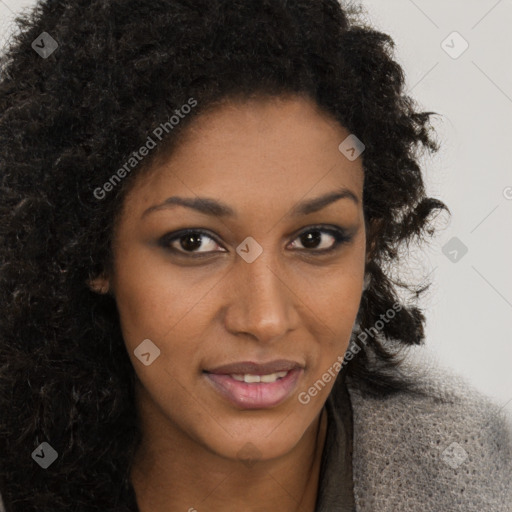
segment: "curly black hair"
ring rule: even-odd
[[[128,474],[140,435],[134,403],[134,371],[124,345],[114,297],[92,292],[86,282],[112,267],[111,239],[124,197],[138,175],[169,154],[192,119],[225,101],[265,96],[301,95],[313,99],[317,105],[364,143],[364,211],[371,257],[366,269],[372,280],[362,297],[353,337],[372,327],[393,304],[401,304],[394,320],[384,324],[347,366],[345,372],[378,389],[393,392],[409,385],[392,370],[400,365],[400,348],[423,344],[425,316],[417,304],[400,302],[399,291],[409,290],[416,299],[425,289],[390,276],[400,257],[400,249],[434,234],[433,217],[447,208],[443,202],[427,196],[419,162],[421,150],[438,151],[429,117],[435,112],[419,112],[415,101],[404,93],[404,72],[393,56],[394,41],[368,24],[359,5],[325,0],[45,0],[16,18],[16,31],[0,59],[0,407],[0,490],[7,512],[137,511]],[[192,98],[198,103],[179,123],[163,132],[162,142],[117,185],[100,189],[162,123]],[[58,461],[44,472],[30,455],[42,442],[48,442],[58,453]],[[47,32],[59,45],[52,53],[43,55],[35,48],[50,47]]]

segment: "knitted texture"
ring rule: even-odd
[[[434,367],[419,366],[410,360],[403,368],[417,376],[414,392],[408,391],[386,396],[378,396],[353,379],[347,378],[347,386],[351,399],[354,417],[354,449],[353,460],[354,496],[358,512],[463,512],[512,512],[512,429],[503,411],[485,395],[477,391],[462,377],[446,370]]]

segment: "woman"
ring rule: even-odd
[[[1,182],[1,450],[0,489],[7,512],[52,511],[322,511],[511,510],[511,447],[505,420],[496,406],[449,374],[406,363],[407,347],[423,344],[425,316],[417,306],[399,299],[399,288],[419,296],[424,289],[391,278],[402,246],[433,234],[432,217],[448,207],[426,194],[418,158],[419,149],[438,150],[430,132],[430,112],[419,112],[403,92],[404,72],[392,58],[392,39],[362,24],[359,9],[330,0],[169,0],[42,2],[18,23],[21,30],[4,56],[0,86]]]

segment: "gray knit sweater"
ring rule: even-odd
[[[335,412],[331,427],[341,442],[325,446],[329,454],[328,474],[323,485],[320,512],[339,512],[346,509],[341,497],[353,494],[356,512],[512,512],[512,428],[503,411],[488,398],[474,389],[463,378],[445,370],[409,363],[402,368],[416,376],[415,392],[407,391],[388,396],[374,393],[356,379],[346,376],[346,387],[351,404],[353,425],[352,482],[344,480],[342,475],[351,475],[347,470],[346,431],[344,425],[347,416],[341,411]],[[334,411],[338,405],[346,403],[331,394],[329,401]]]
[[[353,474],[355,505],[358,512],[512,512],[512,426],[503,411],[485,395],[477,391],[462,377],[446,370],[413,363],[404,367],[416,376],[418,393],[405,392],[385,398],[368,392],[357,382],[347,377],[347,385],[353,409]]]

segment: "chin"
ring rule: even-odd
[[[300,441],[310,426],[305,424],[303,428],[289,415],[283,415],[260,421],[250,420],[250,426],[247,425],[247,421],[241,421],[235,426],[218,422],[225,428],[221,428],[222,437],[211,438],[212,430],[204,433],[210,436],[202,438],[210,450],[222,457],[233,460],[248,461],[246,465],[251,466],[258,461],[265,461],[282,457],[292,451]],[[293,428],[289,428],[291,419]]]

